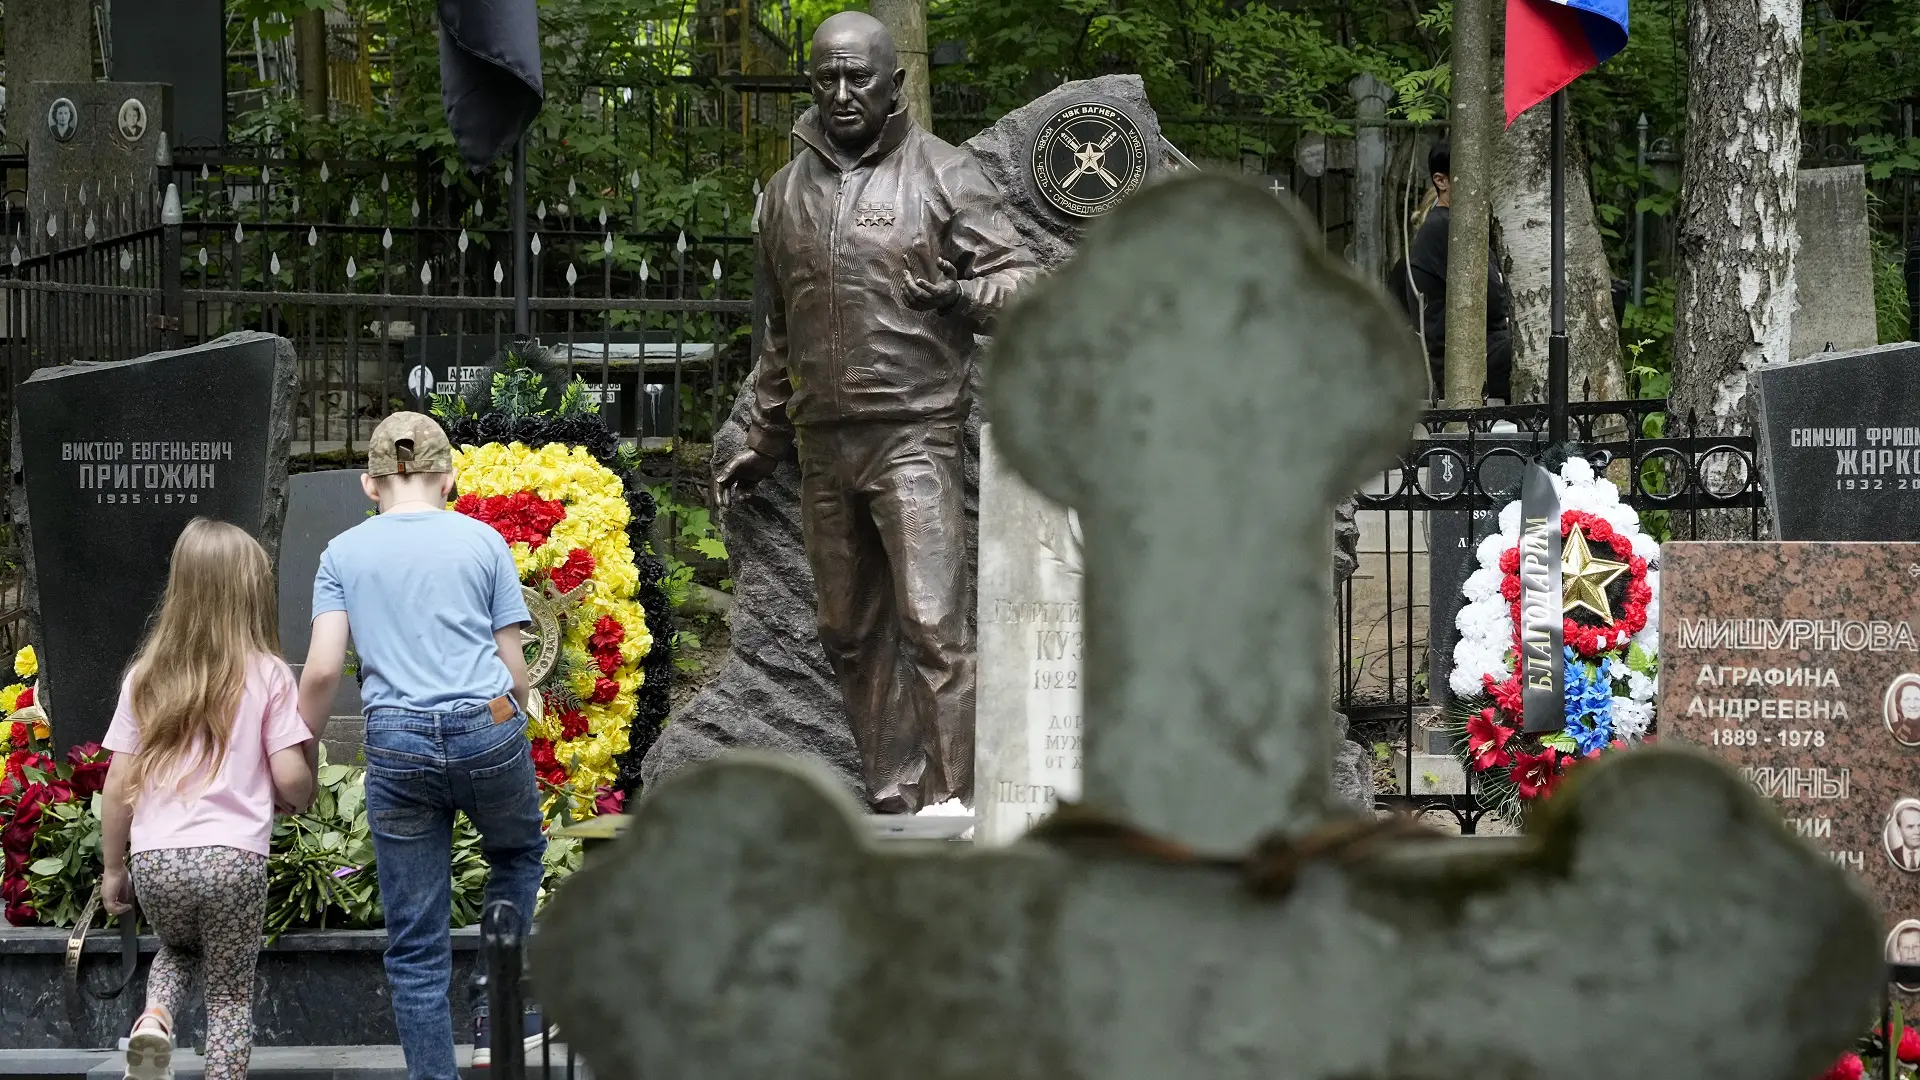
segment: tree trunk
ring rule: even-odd
[[[1717,0],[1689,4],[1689,100],[1677,245],[1679,262],[1669,432],[1684,434],[1691,421],[1697,434],[1752,434],[1756,416],[1747,373],[1760,365],[1789,360],[1797,231],[1795,217],[1797,168],[1800,151],[1801,8],[1797,0]],[[1697,539],[1746,538],[1746,513],[1701,514]],[[1700,480],[1715,491],[1736,487],[1745,477],[1738,463],[1724,463]]]
[[[1492,131],[1491,56],[1492,0],[1456,0],[1454,11],[1453,68],[1450,162],[1450,215],[1447,257],[1445,376],[1445,403],[1454,408],[1482,405],[1487,371],[1487,266],[1489,255],[1489,183],[1493,161],[1489,137]]]
[[[296,16],[294,27],[298,86],[303,112],[310,117],[325,117],[328,111],[329,95],[326,11],[310,10]]]
[[[894,40],[900,64],[907,72],[904,98],[913,120],[922,127],[930,130],[932,125],[927,38],[928,0],[870,0],[869,12],[887,27]]]
[[[1514,364],[1512,393],[1515,401],[1544,401],[1547,397],[1548,344],[1551,326],[1550,108],[1545,102],[1521,115],[1499,139],[1494,174],[1494,213],[1511,301],[1510,312]],[[1618,330],[1612,302],[1612,275],[1594,215],[1584,152],[1569,118],[1566,173],[1566,266],[1569,400],[1616,400],[1627,395]]]

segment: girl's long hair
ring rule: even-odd
[[[150,785],[169,777],[182,792],[187,779],[196,774],[209,783],[224,759],[250,661],[258,654],[279,654],[275,578],[267,554],[249,534],[234,525],[198,517],[187,525],[174,546],[166,592],[147,636],[129,669],[130,705],[139,730],[139,749],[131,763],[129,790],[135,798]]]

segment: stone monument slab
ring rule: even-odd
[[[1888,541],[1920,540],[1920,343],[1901,343],[1807,357],[1802,360],[1760,366],[1754,373],[1759,402],[1760,462],[1776,538],[1784,540]]]
[[[154,191],[156,161],[162,135],[171,125],[172,91],[165,83],[89,82],[47,82],[33,84],[33,115],[8,110],[9,133],[28,129],[28,181],[38,242],[45,242],[44,213],[61,212],[60,234],[76,238],[83,234],[83,220],[69,227],[65,218],[85,210],[80,198],[83,185],[96,195],[92,204],[99,206],[98,192],[116,187],[145,195]]]
[[[119,675],[134,654],[165,585],[172,547],[182,527],[194,517],[212,517],[247,528],[276,558],[285,517],[287,468],[295,393],[295,361],[292,343],[275,335],[242,331],[193,348],[114,362],[80,363],[38,370],[16,391],[13,510],[29,572],[28,606],[43,650],[42,680],[50,699],[55,739],[61,748],[103,737],[119,693]]]
[[[1743,543],[1670,543],[1662,547],[1660,723],[1663,739],[1696,745],[1732,766],[1777,808],[1789,828],[1856,876],[1876,898],[1884,915],[1889,959],[1894,959],[1897,931],[1920,918],[1920,593],[1920,543],[1747,542]]]
[[[1428,512],[1429,619],[1428,682],[1430,703],[1444,707],[1453,699],[1448,684],[1453,650],[1460,636],[1455,620],[1464,602],[1462,591],[1466,580],[1477,567],[1478,544],[1498,532],[1499,507],[1519,496],[1526,457],[1538,444],[1527,436],[1476,436],[1471,445],[1472,456],[1478,460],[1477,479],[1481,491],[1489,497],[1493,508],[1478,510],[1433,510]],[[1441,434],[1430,437],[1439,448],[1424,455],[1423,488],[1436,498],[1466,494],[1468,445],[1463,437]]]
[[[310,640],[313,584],[323,552],[333,538],[365,520],[374,507],[361,488],[362,469],[299,473],[288,476],[287,514],[277,563],[279,622],[282,653],[297,675],[302,669]],[[327,741],[331,760],[338,762],[354,761],[365,731],[358,680],[342,678],[333,703]]]
[[[975,840],[987,843],[1009,843],[1054,809],[1059,799],[1078,798],[1081,772],[1081,662],[1085,641],[1081,612],[1081,540],[1077,516],[1038,494],[1007,466],[991,441],[991,425],[984,426],[981,443],[977,717],[975,809],[980,821]]]
[[[1874,296],[1870,223],[1864,165],[1798,170],[1795,216],[1799,235],[1794,267],[1796,302],[1791,324],[1790,358],[1797,359],[1828,351],[1867,348],[1879,343]]]

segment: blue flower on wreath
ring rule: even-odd
[[[1612,720],[1612,691],[1610,682],[1576,655],[1572,648],[1565,648],[1564,653],[1565,723],[1564,734],[1575,742],[1581,755],[1606,749],[1613,741]]]

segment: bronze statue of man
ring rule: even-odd
[[[962,456],[974,335],[986,330],[1009,295],[1039,272],[1000,209],[1001,195],[973,157],[914,125],[901,98],[905,75],[885,26],[866,14],[848,11],[825,20],[813,38],[810,77],[815,105],[794,126],[803,150],[774,176],[761,204],[757,255],[771,296],[752,380],[754,399],[746,450],[721,466],[714,479],[723,506],[796,453],[802,476],[802,533],[818,591],[817,621],[823,650],[838,678],[873,809],[902,814],[951,798],[972,799],[975,668]],[[910,673],[896,690],[896,669]]]

